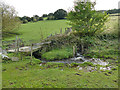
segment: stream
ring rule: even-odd
[[[90,58],[85,58],[85,57],[78,53],[77,54],[74,58],[72,58],[61,60],[50,61],[46,60],[40,60],[43,62],[52,62],[65,63],[78,63],[91,62],[96,65],[98,64],[104,66],[108,65],[109,63],[110,62],[106,62],[97,58],[93,58],[89,59]]]
[[[95,65],[97,65],[97,64],[102,66],[98,69],[101,70],[105,71],[107,70],[111,70],[111,69],[116,67],[114,66],[109,65],[111,66],[105,66],[109,64],[110,63],[106,61],[106,62],[103,60],[98,59],[100,58],[86,58],[80,54],[78,52],[77,55],[73,58],[66,59],[62,60],[48,61],[49,60],[45,61],[47,60],[42,60],[41,59],[42,63],[52,62],[61,63],[65,63],[66,65],[66,63],[70,65],[72,63],[81,63],[81,64],[85,62],[90,62],[94,64]],[[84,70],[92,72],[92,71],[96,71],[98,67],[96,66],[95,67],[91,66],[82,67],[78,65],[77,68],[80,70]],[[40,65],[42,65],[41,63]]]

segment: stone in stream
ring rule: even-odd
[[[111,68],[109,67],[100,67],[100,70],[104,70],[103,71],[107,70],[111,70]]]
[[[7,55],[0,53],[2,60],[10,60],[10,59]]]
[[[82,70],[82,67],[79,67],[79,70]]]
[[[84,62],[84,58],[82,57],[78,57],[74,58],[71,58],[71,60],[75,61],[79,61]]]

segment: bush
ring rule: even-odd
[[[39,21],[42,21],[43,19],[43,17],[39,17]]]
[[[28,23],[28,22],[25,18],[23,21],[23,24]]]
[[[54,20],[54,16],[48,16],[47,20]]]
[[[99,33],[98,34],[104,30],[103,28],[104,24],[107,19],[108,16],[107,13],[96,12],[94,9],[95,4],[94,4],[90,2],[82,2],[78,1],[80,2],[75,2],[76,6],[75,4],[74,10],[69,12],[67,18],[69,21],[70,19],[70,23],[68,24],[72,25],[73,30],[77,32],[76,33],[80,36],[83,36],[90,35],[88,36],[95,35],[95,33]]]
[[[37,19],[33,18],[33,22],[37,22]]]
[[[42,18],[43,17],[47,17],[48,15],[47,14],[43,14]]]

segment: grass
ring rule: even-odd
[[[28,59],[20,61],[19,62],[3,63],[3,83],[3,88],[117,88],[118,86],[118,81],[117,77],[118,73],[117,70],[113,70],[111,71],[112,73],[110,75],[108,71],[100,72],[101,71],[86,72],[83,70],[79,70],[79,68],[75,67],[70,67],[69,64],[57,63],[51,63],[41,64],[43,65],[38,64],[30,65],[28,64],[30,60]]]
[[[107,26],[106,27],[105,31],[98,35],[98,38],[95,38],[94,44],[95,42],[94,46],[90,47],[87,51],[88,52],[84,54],[84,56],[91,57],[106,59],[114,59],[114,60],[118,59],[118,17],[116,16],[110,16],[109,19],[108,23],[107,21],[105,25]]]
[[[13,62],[3,63],[2,72],[3,80],[3,88],[118,88],[118,68],[117,64],[118,64],[117,58],[118,54],[118,41],[117,37],[112,37],[117,35],[117,22],[118,18],[115,16],[111,17],[109,17],[110,21],[106,23],[107,29],[100,35],[104,37],[102,38],[95,38],[95,44],[97,45],[92,46],[88,49],[86,54],[83,56],[88,56],[98,58],[104,58],[104,60],[109,61],[110,61],[110,66],[112,65],[116,66],[110,71],[101,71],[97,69],[97,71],[89,72],[83,69],[84,70],[79,70],[78,66],[85,68],[88,66],[91,66],[96,67],[91,63],[86,63],[79,65],[81,64],[75,63],[70,64],[56,63],[49,62],[47,63],[41,64],[41,61],[37,60],[38,59],[33,58],[32,65],[30,65],[30,57],[28,56],[24,56],[23,60],[21,60],[17,62]],[[39,40],[41,36],[40,37],[41,29],[44,36],[44,39],[48,35],[55,32],[59,32],[60,26],[61,25],[62,27],[66,27],[66,21],[64,20],[58,20],[56,21],[40,21],[40,22],[24,24],[20,29],[22,29],[18,32],[22,34],[18,36],[24,38],[24,40],[28,41],[29,40]],[[68,51],[67,53],[65,49],[56,49],[49,52],[43,53],[44,57],[49,59],[52,57],[53,59],[56,58],[60,59],[60,54],[62,58],[66,52],[69,56]],[[105,38],[103,35],[110,35],[110,37]],[[9,54],[10,57],[14,56],[11,54]],[[10,39],[14,39],[14,37],[10,38]],[[59,54],[59,57],[57,57],[57,54]],[[99,68],[101,66],[95,66]],[[6,40],[9,40],[7,37]],[[63,52],[65,53],[60,53]],[[117,63],[112,63],[115,62]]]
[[[73,57],[73,49],[70,47],[65,47],[61,49],[55,49],[48,52],[46,52],[43,54],[42,55],[42,59],[53,60],[58,60],[67,58],[72,57]]]
[[[33,23],[22,24],[17,33],[21,34],[17,36],[25,41],[29,41],[30,40],[34,42],[38,42],[42,39],[44,39],[50,35],[51,34],[55,35],[53,34],[57,33],[61,33],[60,32],[61,27],[64,33],[65,28],[68,27],[67,20],[44,20],[46,21],[41,21]],[[5,40],[14,40],[16,36],[11,37],[5,38]]]
[[[105,24],[106,28],[104,32],[101,34],[109,34],[112,35],[110,34],[118,35],[118,20],[119,20],[118,16],[111,16],[108,18],[108,22]]]

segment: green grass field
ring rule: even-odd
[[[106,71],[101,71],[99,70],[91,72],[86,71],[86,69],[81,70],[80,71],[78,67],[74,67],[74,64],[69,65],[71,64],[54,63],[50,63],[42,64],[34,63],[33,65],[27,64],[31,61],[30,60],[26,58],[26,59],[22,61],[16,62],[7,63],[3,64],[3,67],[2,72],[3,70],[2,78],[3,84],[3,88],[117,88],[118,86],[118,76],[117,78],[118,72],[116,68],[116,70]],[[78,64],[76,65],[80,66],[82,65]],[[85,67],[82,66],[84,69]],[[87,65],[86,67],[87,68]]]
[[[60,31],[61,27],[64,33],[65,28],[70,26],[67,24],[67,20],[44,20],[46,21],[41,21],[33,23],[22,24],[17,33],[21,34],[17,36],[25,41],[33,40],[31,41],[36,42],[40,42],[40,41],[43,36],[43,40],[44,39],[50,35],[50,34],[54,35],[56,33],[60,33]],[[11,37],[5,38],[5,40],[12,40],[13,39],[14,40],[16,36]]]

